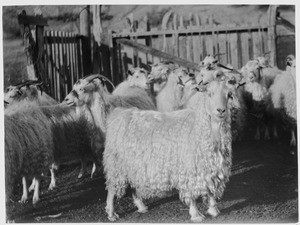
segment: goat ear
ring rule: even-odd
[[[24,93],[19,89],[18,88],[17,92],[20,96]]]
[[[127,73],[128,77],[129,75],[133,75],[134,73],[134,72],[133,68],[129,68],[131,69],[128,69]]]
[[[236,95],[237,94],[235,94],[231,92],[229,92],[228,97],[230,98],[231,106],[234,108],[239,109],[241,107],[240,104],[240,103]]]

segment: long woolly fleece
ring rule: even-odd
[[[153,100],[149,95],[146,90],[143,89],[139,87],[131,87],[127,89],[127,94],[123,96],[121,95],[107,95],[105,100],[108,105],[109,105],[112,110],[116,107],[122,107],[127,108],[136,107],[143,110],[156,110],[155,102]]]
[[[295,120],[294,123],[297,119],[297,114],[296,95],[295,74],[293,74],[293,71],[289,70],[284,72],[279,76],[275,79],[274,83],[270,88],[271,95],[272,101],[273,104],[275,109],[285,109],[285,111],[287,115]]]
[[[18,97],[13,98],[13,100],[9,101],[9,103],[7,106],[7,108],[14,107],[22,101],[34,102],[38,105],[43,106],[53,105],[58,104],[58,102],[47,94],[45,92],[41,93],[41,92],[38,88],[34,86],[30,86],[28,90],[26,86],[22,88],[23,94],[17,98]]]
[[[165,113],[154,111],[140,111],[136,109],[129,109],[117,108],[108,117],[105,149],[103,156],[104,169],[107,181],[106,180],[107,189],[115,192],[118,197],[122,197],[128,184],[135,188],[138,196],[144,198],[149,198],[155,196],[159,196],[165,191],[175,189],[179,190],[180,199],[185,202],[209,194],[218,199],[222,196],[226,183],[229,179],[231,164],[231,143],[230,122],[223,122],[213,129],[210,117],[204,108],[206,99],[203,94],[200,94],[199,100],[204,107],[197,108],[197,111],[188,109]],[[212,129],[218,132],[213,135]]]
[[[46,172],[53,161],[53,156],[52,152],[53,148],[52,132],[50,124],[44,114],[37,110],[33,113],[29,114],[25,112],[18,112],[10,116],[5,115],[4,121],[5,123],[5,175],[6,195],[7,199],[11,196],[15,182],[20,176],[33,177],[39,177],[41,174]],[[40,122],[37,122],[37,118],[39,118]]]

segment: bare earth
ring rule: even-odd
[[[291,155],[289,150],[297,150],[290,147],[287,139],[282,140],[260,141],[244,141],[233,145],[233,161],[232,174],[222,199],[217,202],[221,213],[217,218],[211,218],[208,214],[204,223],[293,223],[298,222],[298,196],[297,155]],[[47,191],[50,176],[42,182],[42,188],[41,201],[34,207],[30,201],[23,205],[17,202],[21,196],[21,186],[18,187],[12,200],[7,207],[7,215],[9,219],[19,222],[109,222],[106,217],[105,208],[106,193],[105,188],[105,180],[99,171],[95,179],[90,179],[88,173],[82,180],[76,179],[79,172],[79,164],[62,167],[58,174],[58,187],[53,191]],[[120,217],[119,222],[125,223],[129,222],[148,223],[156,222],[163,223],[185,223],[189,221],[188,207],[181,203],[176,193],[164,199],[151,199],[144,201],[149,207],[149,212],[145,214],[139,214],[132,202],[130,188],[125,197],[115,201],[116,210]],[[204,213],[206,209],[201,199],[198,199],[198,208]],[[49,215],[57,215],[57,218],[50,218]]]

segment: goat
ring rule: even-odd
[[[143,204],[142,199],[157,196],[172,189],[177,189],[181,200],[190,206],[191,221],[200,222],[204,219],[204,215],[199,212],[196,206],[196,199],[201,196],[208,199],[208,213],[213,216],[220,214],[216,206],[216,199],[221,197],[230,176],[231,158],[230,107],[239,107],[239,104],[231,89],[222,81],[211,81],[199,96],[198,100],[201,106],[196,109],[184,109],[171,112],[145,111],[134,108],[130,109],[117,108],[108,116],[105,148],[103,156],[104,170],[106,178],[107,200],[106,211],[110,221],[116,220],[119,215],[115,212],[113,203],[115,195],[119,198],[123,196],[128,185],[135,189],[133,193],[133,200],[139,212],[143,213],[147,211],[147,207]]]

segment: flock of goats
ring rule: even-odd
[[[88,161],[93,161],[92,178],[96,169],[102,171],[106,179],[107,200],[106,211],[109,221],[115,221],[119,217],[114,208],[114,198],[123,196],[128,185],[132,188],[133,201],[140,213],[146,213],[147,209],[142,200],[156,196],[164,197],[171,190],[176,189],[179,193],[180,200],[189,206],[189,213],[192,221],[201,222],[205,217],[197,208],[196,199],[201,196],[207,206],[207,214],[216,217],[219,213],[216,202],[222,195],[229,180],[232,162],[232,142],[243,140],[244,130],[250,117],[255,127],[255,139],[266,139],[278,137],[276,124],[280,121],[284,121],[285,127],[291,135],[290,144],[296,146],[296,91],[295,58],[292,54],[286,57],[286,67],[284,71],[270,65],[265,57],[259,57],[250,61],[240,70],[233,69],[230,65],[224,66],[213,56],[208,56],[199,64],[200,72],[196,74],[189,73],[186,68],[178,66],[171,62],[162,62],[152,65],[150,74],[143,68],[132,68],[128,70],[128,78],[115,88],[110,80],[99,74],[95,74],[81,78],[74,84],[73,89],[60,104],[42,91],[41,83],[37,81],[27,81],[7,88],[4,96],[5,112],[5,163],[6,201],[10,200],[17,182],[22,180],[23,192],[20,203],[28,201],[28,191],[33,191],[33,205],[39,201],[39,189],[40,181],[50,169],[51,174],[50,191],[57,186],[55,172],[60,165],[81,161],[81,168],[78,179],[84,175]],[[33,179],[28,189],[26,179]],[[115,89],[110,93],[111,88]]]

